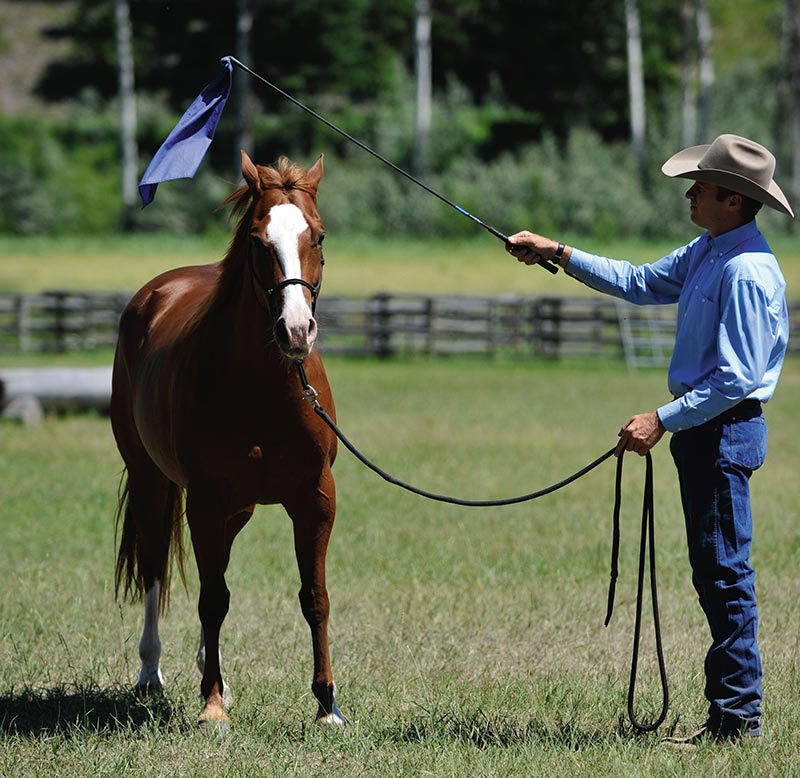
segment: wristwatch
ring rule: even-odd
[[[556,250],[553,257],[553,261],[560,266],[563,255],[565,249],[565,245],[563,242],[559,242]]]

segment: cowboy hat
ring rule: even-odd
[[[717,185],[753,199],[786,214],[795,217],[786,197],[773,179],[775,168],[775,158],[765,147],[744,137],[730,134],[723,134],[716,138],[713,143],[689,147],[675,154],[663,164],[662,171],[667,176],[699,180]]]

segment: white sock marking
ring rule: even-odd
[[[196,657],[196,664],[201,675],[204,674],[206,653],[205,644],[204,632],[201,626],[199,645]],[[234,701],[232,693],[226,681],[223,678],[223,704],[226,709],[232,707]],[[221,648],[218,653],[220,665],[222,664]]]
[[[153,585],[145,594],[144,603],[145,614],[143,630],[139,644],[139,655],[142,662],[138,684],[140,686],[154,685],[163,687],[164,681],[160,668],[161,644],[158,631],[160,583],[157,578]]]

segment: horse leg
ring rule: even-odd
[[[293,522],[295,550],[301,581],[299,596],[302,611],[311,631],[314,660],[314,670],[312,690],[319,703],[317,718],[318,723],[343,726],[346,722],[337,705],[335,695],[336,691],[331,667],[328,640],[329,601],[326,585],[325,564],[327,548],[335,517],[335,487],[330,468],[326,467],[316,488],[298,494],[283,504]]]
[[[230,543],[226,542],[226,523],[224,513],[215,494],[207,486],[194,487],[190,484],[187,494],[187,520],[190,530],[200,581],[198,611],[204,638],[205,652],[201,685],[201,691],[205,704],[198,719],[198,727],[205,733],[217,732],[222,734],[230,729],[230,723],[224,708],[224,686],[220,665],[219,637],[222,624],[229,608],[230,594],[225,581],[225,572],[229,557]]]
[[[142,663],[136,689],[137,693],[144,696],[156,692],[162,691],[164,687],[164,681],[160,667],[161,643],[158,630],[160,586],[159,580],[155,579],[152,586],[146,591],[144,599],[144,621],[143,630],[138,647],[139,656]]]
[[[123,546],[127,532],[129,546],[127,550],[135,560],[135,572],[129,567],[129,586],[144,593],[144,624],[138,648],[141,665],[136,691],[144,695],[163,691],[164,681],[160,667],[161,645],[159,634],[159,616],[165,593],[161,587],[169,584],[168,573],[170,545],[173,534],[173,522],[179,518],[179,493],[176,486],[169,481],[147,457],[128,469],[127,490],[128,494],[123,533]]]
[[[254,505],[228,520],[226,528],[226,536],[227,558],[225,562],[226,569],[230,558],[231,547],[234,539],[250,518],[254,509]],[[195,662],[202,676],[205,672],[206,654],[206,646],[204,630],[201,625],[199,644]],[[223,705],[225,709],[230,709],[234,703],[234,698],[229,686],[223,677]],[[221,650],[218,651],[220,667],[222,662]]]

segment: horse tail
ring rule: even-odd
[[[115,535],[119,540],[115,572],[115,596],[132,602],[141,600],[145,590],[146,582],[139,563],[139,544],[147,541],[139,534],[130,501],[130,484],[126,468],[121,478],[115,522]],[[183,511],[183,490],[172,482],[168,482],[167,491],[162,513],[158,518],[156,531],[166,544],[166,549],[159,569],[155,571],[155,577],[160,581],[159,610],[165,611],[169,603],[172,560],[175,559],[184,588],[186,588],[185,565],[185,555],[182,526]]]

